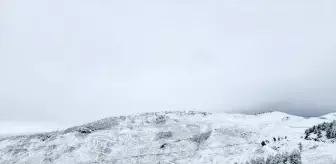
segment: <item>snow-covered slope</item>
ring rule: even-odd
[[[331,114],[314,118],[305,118],[278,112],[273,112],[255,115],[195,112],[174,112],[147,113],[108,118],[87,124],[55,132],[1,138],[0,143],[0,164],[54,163],[65,164],[76,164],[111,163],[122,164],[143,163],[154,164],[161,163],[220,164],[240,163],[249,159],[299,149],[298,143],[302,143],[302,160],[304,164],[332,164],[336,159],[336,144],[326,143],[303,139],[305,129],[322,122],[336,120],[336,114]],[[262,146],[261,141],[266,141],[266,145]]]

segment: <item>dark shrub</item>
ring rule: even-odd
[[[263,146],[267,145],[266,144],[265,141],[262,141],[261,144]]]

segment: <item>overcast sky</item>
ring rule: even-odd
[[[169,110],[190,110],[235,112],[246,111],[250,112],[272,109],[303,115],[317,115],[336,111],[336,0],[280,0],[276,1],[262,0],[253,1],[225,0],[60,0],[0,0],[0,121],[19,121],[50,122],[62,124],[76,124],[111,116],[142,112]]]

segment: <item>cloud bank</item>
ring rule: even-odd
[[[317,1],[268,1],[264,0],[252,1],[235,1],[167,0],[161,1],[147,0],[143,1],[129,0],[123,1],[91,0],[61,0],[57,1],[47,0],[14,0],[0,2],[0,120],[8,121],[47,121],[72,124],[86,122],[113,115],[122,115],[139,112],[170,110],[191,110],[237,112],[254,112],[272,109],[306,116],[317,115],[335,111],[336,77],[335,71],[336,53],[336,20],[336,2],[331,0]]]

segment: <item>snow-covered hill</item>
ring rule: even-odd
[[[142,163],[155,164],[161,163],[220,164],[242,163],[247,160],[299,149],[299,143],[302,143],[301,155],[303,164],[331,164],[336,161],[336,144],[319,142],[304,139],[304,133],[306,129],[323,122],[336,120],[336,113],[314,118],[305,118],[278,112],[272,112],[255,115],[196,112],[192,111],[186,112],[172,111],[174,112],[143,113],[128,116],[112,117],[59,131],[29,135],[6,137],[0,139],[0,164],[38,164],[42,163],[73,164],[111,163],[122,164]],[[263,140],[267,145],[261,146]]]

